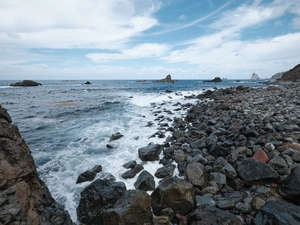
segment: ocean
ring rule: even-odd
[[[139,163],[142,163],[138,156],[138,149],[146,146],[150,143],[162,144],[166,138],[150,137],[160,129],[160,123],[167,123],[171,126],[173,117],[183,117],[191,103],[196,104],[199,100],[192,98],[185,98],[185,96],[197,95],[208,89],[234,87],[241,85],[252,87],[266,87],[260,80],[225,80],[219,83],[208,83],[201,80],[179,80],[174,83],[163,83],[150,81],[140,82],[133,80],[90,80],[91,85],[84,85],[85,81],[63,81],[45,80],[37,81],[43,86],[33,87],[12,87],[8,85],[17,81],[0,81],[0,104],[7,109],[12,118],[14,124],[18,126],[21,134],[31,150],[39,174],[50,190],[52,196],[68,210],[73,221],[77,222],[76,210],[80,197],[80,193],[90,182],[75,184],[79,174],[100,164],[103,169],[95,178],[103,178],[112,175],[119,181],[123,181],[128,189],[133,189],[136,178],[124,180],[121,175],[127,170],[121,166],[128,161],[135,160]],[[155,162],[148,162],[143,165],[146,170],[153,174],[162,166]],[[117,140],[109,142],[111,135],[119,131],[124,136]],[[147,126],[148,122],[153,122],[153,126]],[[115,148],[107,148],[107,143]],[[172,134],[165,132],[166,137]],[[186,109],[181,109],[184,104]],[[158,185],[158,178],[155,185]]]

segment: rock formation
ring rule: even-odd
[[[160,82],[173,83],[176,81],[174,80],[172,80],[171,75],[167,75],[166,78],[159,80],[154,81],[156,82]]]
[[[39,225],[44,224],[67,225],[73,224],[67,211],[64,210],[63,206],[57,203],[52,197],[48,189],[44,183],[39,177],[30,150],[18,131],[18,127],[11,124],[11,119],[6,110],[0,106],[0,192],[0,224],[22,224]]]
[[[215,77],[214,79],[210,80],[204,80],[204,82],[222,82],[222,79],[219,77]]]
[[[255,73],[253,73],[250,79],[254,80],[259,79],[258,75]]]
[[[300,64],[297,65],[292,69],[284,73],[280,79],[277,80],[284,81],[291,81],[295,82],[296,81],[300,81]]]
[[[23,80],[22,82],[18,82],[10,84],[10,86],[39,86],[43,84],[30,80]]]

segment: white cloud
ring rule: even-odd
[[[128,0],[105,0],[99,1],[87,0],[83,1],[77,0],[66,0],[62,1],[56,0],[29,0],[25,1],[19,0],[1,0],[0,5],[0,43],[5,46],[9,45],[14,46],[52,48],[71,48],[76,47],[80,48],[84,47],[89,48],[99,47],[104,48],[117,48],[129,39],[152,27],[157,25],[158,21],[152,15],[160,8],[160,4],[158,0],[146,0],[142,2],[136,0],[132,1]],[[17,41],[15,37],[20,37]]]
[[[121,53],[93,53],[86,55],[86,56],[94,61],[102,63],[107,61],[114,60],[123,60],[136,59],[152,57],[158,57],[163,55],[169,48],[169,46],[165,44],[149,43],[145,43],[136,46],[132,48],[129,48],[121,50]]]
[[[180,14],[179,20],[184,21],[187,19],[187,16],[182,14],[181,16]]]
[[[296,29],[300,29],[300,17],[295,17],[297,18],[294,18],[292,22],[293,22],[293,28]]]

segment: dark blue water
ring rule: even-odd
[[[223,88],[242,85],[253,87],[264,87],[265,85],[257,81],[243,80],[239,82],[232,80],[225,80],[220,83],[208,83],[197,80],[180,80],[172,84],[149,81],[141,82],[126,80],[116,81],[90,81],[93,85],[83,85],[84,81],[37,81],[44,85],[36,87],[9,87],[9,84],[16,81],[0,81],[0,104],[7,109],[11,116],[14,124],[18,125],[20,132],[32,151],[40,176],[46,183],[55,199],[62,203],[70,213],[74,221],[76,221],[76,210],[81,190],[89,183],[75,184],[79,174],[95,165],[102,165],[104,171],[96,177],[103,177],[109,173],[115,176],[117,180],[125,182],[128,189],[133,188],[134,179],[124,180],[121,176],[126,170],[121,166],[129,160],[139,161],[137,150],[151,142],[162,143],[164,139],[154,138],[148,139],[152,134],[156,132],[159,124],[153,111],[166,109],[171,111],[176,108],[174,104],[178,102],[188,102],[197,103],[195,99],[185,100],[184,95],[198,94],[205,90],[215,88]],[[161,111],[160,115],[170,118],[184,116],[186,112],[178,110],[172,116]],[[123,133],[124,137],[116,141],[109,142],[110,135],[117,132]],[[160,165],[148,162],[144,167],[151,172],[155,172]],[[154,126],[146,127],[148,121],[154,121]],[[115,149],[109,149],[105,146],[108,144],[114,145]],[[173,92],[166,94],[166,89]]]

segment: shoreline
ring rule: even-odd
[[[166,182],[179,182],[169,177],[174,171],[174,167],[170,165],[175,161],[181,174],[185,177],[185,181],[192,184],[191,192],[194,197],[191,203],[192,207],[187,214],[182,214],[175,203],[169,202],[164,202],[169,208],[173,209],[173,216],[166,216],[162,209],[155,209],[155,219],[162,218],[169,220],[174,224],[185,224],[197,224],[200,215],[207,214],[213,210],[218,210],[214,218],[202,217],[203,221],[218,224],[214,219],[225,217],[234,224],[266,224],[260,221],[261,217],[271,212],[266,209],[275,202],[288,200],[282,204],[285,208],[290,207],[294,210],[299,211],[299,206],[291,203],[291,196],[284,187],[290,183],[281,186],[282,182],[288,182],[291,176],[293,168],[298,168],[298,156],[300,151],[297,146],[300,140],[300,110],[299,104],[300,88],[296,85],[300,82],[277,85],[266,88],[260,88],[256,89],[243,87],[219,89],[206,92],[197,96],[187,96],[187,98],[196,98],[203,101],[189,108],[185,118],[174,118],[172,126],[165,129],[173,130],[172,136],[167,138],[165,143],[160,150],[164,156],[160,161],[162,165],[161,174],[162,181],[157,185],[155,190]],[[276,204],[276,211],[273,215],[275,221],[279,215],[284,219],[284,212]],[[251,173],[251,168],[262,168],[259,175],[256,170]],[[262,157],[254,154],[262,151],[266,154]],[[157,191],[151,194],[152,199],[157,199],[156,195]],[[259,163],[253,160],[246,160],[254,157]],[[299,199],[300,193],[295,196]],[[181,202],[185,201],[184,197]]]

